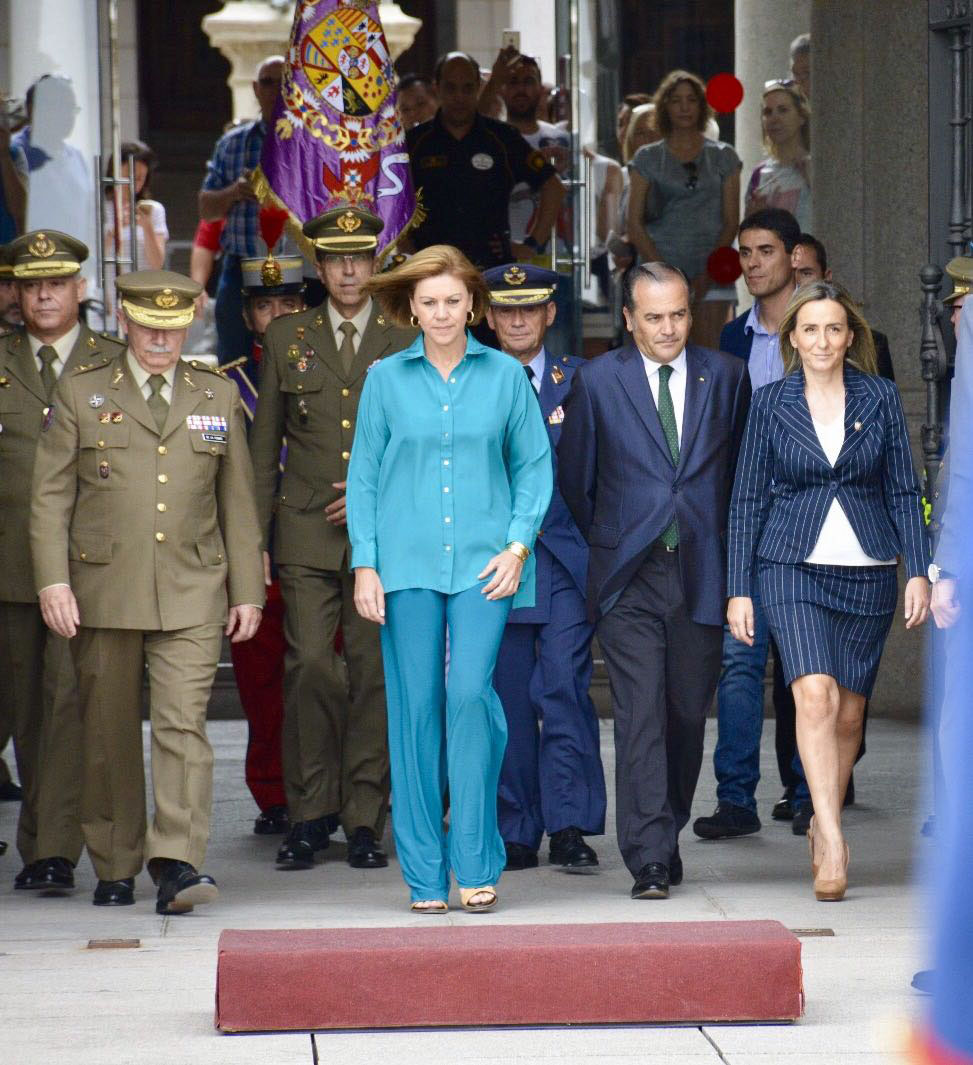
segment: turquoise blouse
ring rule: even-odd
[[[446,381],[426,358],[422,334],[409,347],[371,366],[360,400],[347,481],[347,516],[353,567],[375,567],[387,592],[410,588],[426,588],[453,595],[483,582],[476,579],[489,560],[513,540],[532,547],[549,505],[553,486],[550,445],[539,404],[521,365],[515,358],[481,344],[468,333],[466,352]],[[513,606],[534,605],[534,554],[525,564]]]

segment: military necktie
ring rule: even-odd
[[[52,397],[57,379],[53,364],[58,358],[58,353],[52,345],[43,345],[38,350],[37,355],[41,362],[40,377],[48,400]]]
[[[350,373],[355,354],[353,339],[356,333],[356,329],[353,323],[349,321],[344,321],[338,328],[343,335],[343,339],[339,348],[339,354],[341,358],[344,371],[346,376]]]
[[[170,404],[163,398],[161,391],[166,382],[165,377],[160,374],[153,374],[147,380],[152,393],[146,402],[153,416],[160,434],[165,426]]]
[[[662,365],[658,372],[659,381],[658,412],[663,431],[674,467],[679,464],[679,442],[674,407],[669,385],[673,369],[671,365]],[[675,548],[679,541],[677,522],[673,521],[659,539],[667,548]]]

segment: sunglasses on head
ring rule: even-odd
[[[778,79],[771,79],[764,82],[764,93],[773,89],[785,89],[799,86],[794,78],[780,78]]]

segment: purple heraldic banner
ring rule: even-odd
[[[379,236],[378,255],[387,256],[399,237],[422,219],[412,184],[404,133],[396,111],[395,74],[376,4],[365,0],[298,0],[279,98],[263,147],[260,165],[251,180],[260,202],[288,210],[288,231],[310,258],[314,251],[300,229],[304,222],[339,204],[357,205],[381,217],[385,227]]]

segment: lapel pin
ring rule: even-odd
[[[377,324],[384,327],[386,325],[386,321],[383,315],[377,315],[376,322]]]
[[[96,345],[96,340],[92,337],[88,337],[87,343],[90,348],[94,348]]]
[[[705,378],[701,376],[699,377],[698,378],[699,382],[703,383],[705,382]]]
[[[314,320],[314,325],[317,327],[321,327],[323,324],[323,317],[321,314],[317,314]]]
[[[555,384],[560,384],[564,379],[564,372],[557,366],[553,366],[551,373],[552,379]]]
[[[183,373],[183,379],[188,386],[192,388],[196,387],[193,380],[190,375],[188,371]]]
[[[120,368],[115,370],[112,380],[112,385],[114,386],[120,383],[124,375],[124,371]]]
[[[107,479],[110,475],[110,464],[106,461],[104,461],[99,464],[99,476],[103,479]]]
[[[295,344],[293,344],[288,347],[287,354],[288,360],[293,362],[300,358],[300,348]]]
[[[123,413],[119,411],[111,412],[111,422],[114,424],[119,424],[123,422],[124,417]]]
[[[215,394],[214,390],[207,388],[204,392],[207,399],[212,400],[215,398]]]
[[[99,423],[104,424],[110,423],[111,419],[111,415],[108,411],[101,413],[98,417]]]
[[[105,402],[104,396],[98,393],[90,395],[88,402],[90,407],[94,409],[100,408]]]
[[[298,340],[303,340],[304,336],[305,328],[302,326],[298,326],[296,329],[296,336]]]
[[[856,421],[853,427],[856,432],[861,430],[862,426],[862,422]]]

